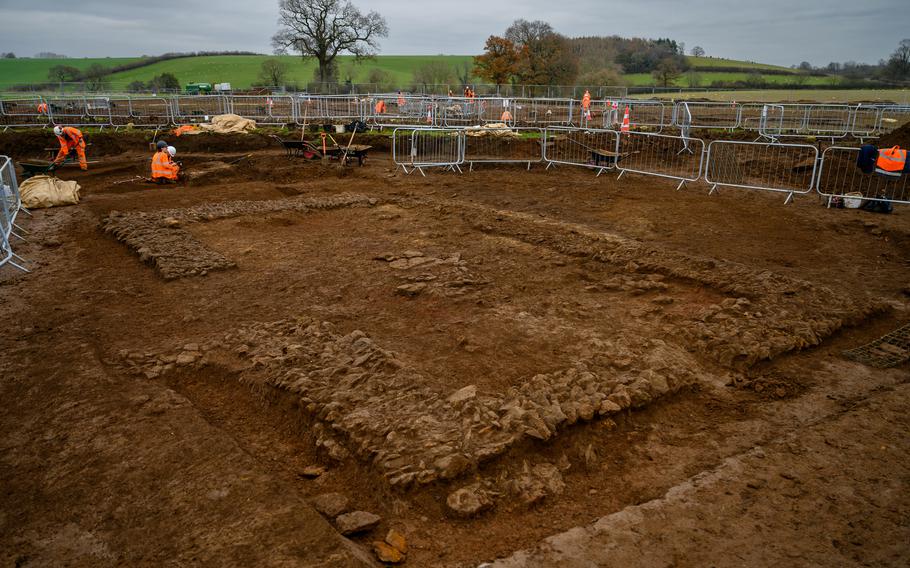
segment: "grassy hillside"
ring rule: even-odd
[[[257,83],[261,65],[264,60],[275,56],[257,55],[225,55],[221,56],[197,56],[158,62],[147,66],[110,75],[108,79],[112,89],[123,90],[133,81],[148,82],[152,77],[166,72],[174,74],[182,84],[193,82],[230,82],[234,88],[243,89]],[[406,87],[412,83],[414,70],[429,62],[443,60],[453,68],[451,83],[457,82],[454,70],[456,66],[473,61],[471,56],[406,56],[384,55],[355,64],[353,57],[343,56],[339,58],[339,67],[342,80],[350,76],[355,83],[366,83],[371,69],[377,68],[389,73],[394,84]],[[707,86],[716,81],[734,82],[748,79],[748,75],[743,69],[767,70],[785,74],[764,74],[763,78],[769,83],[782,84],[793,82],[792,70],[782,67],[742,61],[708,57],[688,57],[688,61],[696,69],[701,86]],[[54,65],[63,64],[85,69],[96,62],[108,67],[136,60],[136,58],[103,58],[99,59],[0,59],[0,89],[10,84],[46,82],[48,69]],[[303,86],[312,81],[316,65],[315,61],[293,56],[281,56],[289,69],[287,82]],[[650,86],[656,84],[649,73],[624,75],[623,82],[630,86]],[[807,77],[804,84],[819,86],[833,85],[837,79],[829,77]],[[677,86],[689,87],[689,75],[685,74],[676,82]],[[730,67],[732,72],[714,71],[697,72],[699,68],[717,69]]]
[[[50,68],[59,65],[65,65],[84,70],[96,63],[106,67],[111,67],[134,61],[140,58],[94,58],[72,59],[42,59],[21,58],[17,59],[0,59],[0,87],[11,84],[34,83],[40,83],[48,81],[48,72]]]
[[[706,67],[708,68],[721,67],[746,68],[760,70],[764,69],[793,72],[795,71],[786,67],[758,63],[752,62],[710,57],[703,57],[687,56],[687,60],[690,65],[695,68],[701,68]]]
[[[183,85],[189,82],[229,82],[235,88],[246,88],[257,82],[262,62],[270,56],[203,56],[160,62],[149,66],[114,74],[109,77],[112,84],[124,86],[136,80],[147,81],[156,75],[166,72],[173,73]],[[352,56],[341,56],[339,60],[339,69],[342,79],[350,74],[354,82],[367,82],[367,77],[371,69],[378,68],[388,72],[396,83],[404,85],[412,81],[413,71],[428,62],[442,60],[454,67],[459,63],[472,60],[471,56],[383,56],[355,63]],[[304,60],[295,56],[282,56],[278,58],[289,66],[287,82],[304,85],[313,80],[317,65],[314,60]],[[453,73],[452,81],[456,80]]]
[[[745,81],[750,78],[748,73],[738,72],[700,72],[696,70],[695,74],[700,82],[697,86],[707,87],[716,81],[732,82],[737,81]],[[651,74],[625,74],[624,79],[628,86],[654,86],[655,82]],[[804,85],[823,86],[831,86],[837,84],[837,78],[826,76],[811,76],[804,79]],[[768,83],[781,84],[789,84],[796,81],[792,76],[782,75],[762,75],[762,79]],[[690,87],[690,77],[689,73],[683,73],[673,86]]]

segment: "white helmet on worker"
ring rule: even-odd
[[[63,132],[63,129],[59,126],[55,126],[53,129],[54,134],[58,136],[62,136]]]
[[[177,152],[176,148],[172,146],[168,146],[167,149],[168,154],[172,157],[174,157],[175,156]]]

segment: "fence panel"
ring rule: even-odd
[[[15,260],[23,260],[13,252],[10,240],[14,233],[16,215],[21,206],[13,161],[8,156],[0,156],[0,267],[7,264],[25,272],[29,272],[25,267],[15,262]]]
[[[712,193],[720,186],[788,193],[787,202],[791,200],[794,194],[805,194],[812,190],[817,165],[818,151],[814,146],[802,144],[771,144],[752,142],[714,140],[708,146],[704,178],[706,182],[712,185]]]
[[[845,137],[850,130],[851,114],[851,108],[846,105],[810,105],[807,111],[805,128],[808,135],[836,138]]]
[[[865,200],[886,201],[905,204],[910,204],[910,175],[905,174],[897,178],[881,176],[874,173],[864,173],[856,166],[859,148],[834,146],[826,149],[823,153],[816,185],[816,189],[819,194],[828,198],[829,206],[833,197],[842,197],[850,193],[860,193]]]
[[[616,165],[619,141],[617,132],[612,130],[582,129],[567,127],[547,127],[544,132],[545,139],[544,146],[544,160],[548,162],[547,169],[553,164],[563,164],[593,168],[598,170],[598,175],[606,170],[613,169]]]
[[[687,182],[694,182],[701,177],[704,157],[705,143],[702,139],[658,134],[654,133],[629,132],[620,134],[617,167],[620,171],[620,177],[628,172],[679,180],[678,190]]]
[[[164,127],[172,123],[173,121],[171,105],[168,99],[155,97],[131,97],[129,100],[129,106],[130,122],[137,126]]]
[[[171,101],[172,121],[177,124],[187,124],[207,122],[214,116],[230,112],[230,101],[228,97],[219,95],[187,95],[173,97]]]
[[[629,107],[630,121],[630,127],[635,130],[652,130],[659,133],[666,127],[672,124],[672,113],[668,113],[666,106],[662,101],[652,100],[627,99],[614,101],[606,100],[603,107],[603,129],[620,129],[625,109]],[[612,108],[615,102],[617,108]]]
[[[737,129],[740,125],[740,105],[736,103],[692,102],[677,103],[675,118],[680,119],[682,115],[680,106],[684,105],[688,110],[691,116],[690,128],[697,129]],[[675,122],[675,126],[682,126],[681,122]]]
[[[259,124],[270,125],[284,125],[294,121],[293,100],[291,96],[284,96],[278,95],[272,96],[264,95],[260,96],[254,95],[230,95],[232,112],[242,117],[254,120]]]
[[[366,108],[367,122],[378,127],[407,125],[429,127],[437,125],[437,104],[432,98],[424,96],[405,94],[383,94],[375,95],[366,101]],[[385,111],[380,113],[376,111],[376,106],[380,100],[384,102]]]
[[[516,125],[540,127],[553,126],[569,126],[573,125],[574,102],[570,99],[535,99],[523,98],[514,100],[514,106],[513,115]]]
[[[7,127],[41,127],[49,125],[50,120],[46,112],[39,112],[39,105],[45,102],[40,97],[33,97],[29,98],[0,99],[0,126]]]
[[[90,116],[87,106],[87,100],[83,97],[76,97],[64,98],[47,98],[48,114],[51,122],[56,125],[90,126],[98,122]]]
[[[882,116],[882,110],[879,105],[861,104],[853,109],[853,113],[850,130],[850,134],[858,138],[872,137],[876,135],[879,130]]]
[[[881,107],[881,115],[879,131],[880,134],[887,134],[901,127],[910,122],[910,106],[904,105],[887,105]]]
[[[484,128],[465,129],[464,152],[464,162],[468,163],[471,170],[475,163],[526,163],[529,170],[532,163],[538,163],[543,161],[543,143],[544,139],[543,130],[538,128],[508,128],[500,130]]]
[[[416,129],[396,128],[393,132],[393,139],[392,146],[394,163],[408,174],[415,170],[419,171],[423,176],[425,168],[436,167],[461,171],[459,165],[464,161],[464,132],[459,130],[439,128],[428,128]]]
[[[441,126],[450,127],[457,127],[472,126],[480,124],[482,111],[486,106],[482,99],[470,98],[453,98],[444,99],[440,104],[441,110]]]

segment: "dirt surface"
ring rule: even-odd
[[[363,168],[287,159],[279,147],[216,138],[180,151],[193,178],[185,185],[159,187],[136,180],[149,167],[146,139],[112,134],[88,172],[64,168],[57,175],[83,184],[81,205],[22,216],[31,240],[16,247],[34,273],[0,272],[2,396],[0,525],[5,561],[12,566],[134,564],[355,565],[393,527],[408,539],[407,566],[472,566],[520,551],[506,565],[571,565],[536,543],[570,528],[583,565],[629,565],[647,542],[654,565],[757,564],[773,542],[779,563],[906,565],[908,473],[906,424],[897,411],[907,405],[908,366],[876,371],[841,358],[840,351],[870,341],[907,321],[910,300],[910,217],[900,207],[891,215],[825,208],[809,196],[784,207],[779,196],[730,189],[711,196],[697,183],[677,192],[672,182],[565,167],[553,169],[479,165],[469,174],[404,175],[381,153],[372,153]],[[344,540],[306,501],[327,493],[341,493],[351,509],[379,514],[379,527]],[[21,159],[38,157],[19,133],[0,136],[0,148]]]

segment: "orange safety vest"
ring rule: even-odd
[[[152,179],[157,179],[161,178],[173,180],[178,180],[179,166],[172,162],[171,158],[166,149],[162,149],[154,155],[151,166]]]
[[[37,109],[39,114],[47,114],[48,110],[48,106],[47,103],[41,103],[37,105]]]
[[[400,95],[398,96],[397,103],[400,108],[406,104],[406,101],[404,97]]]
[[[501,116],[501,122],[507,122],[512,120],[513,119],[512,115],[509,110],[504,110]]]
[[[906,165],[907,151],[902,149],[898,146],[891,147],[893,148],[880,150],[878,158],[876,162],[876,173],[886,176],[893,177],[900,177]]]
[[[375,113],[379,114],[384,113],[386,109],[386,105],[384,101],[380,100],[376,103],[375,108]]]
[[[83,135],[80,130],[74,127],[63,127],[62,130],[63,131],[62,136],[57,137],[62,147],[66,147],[75,148],[76,146],[83,145],[84,143]]]
[[[590,106],[591,101],[591,97],[589,91],[585,91],[585,92],[582,99],[582,105],[583,109],[588,109]]]

